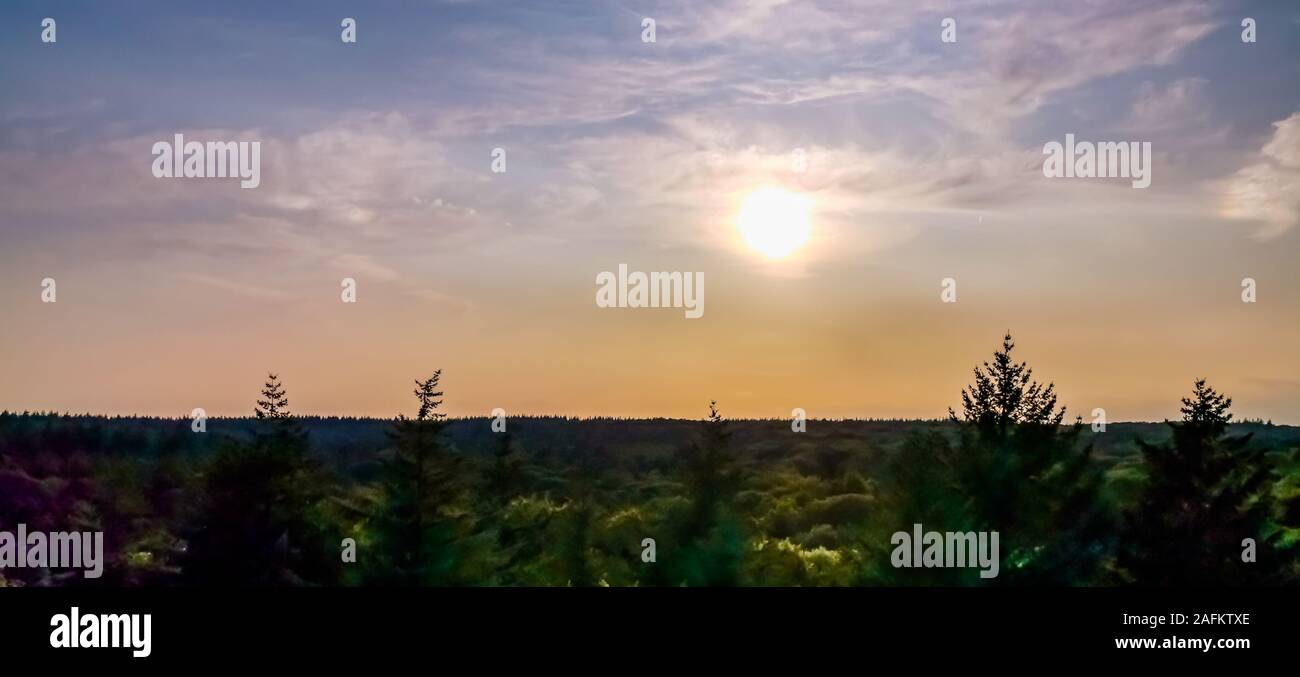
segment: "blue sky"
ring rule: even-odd
[[[1008,328],[1077,414],[1105,405],[1120,420],[1168,417],[1196,375],[1236,395],[1241,413],[1294,421],[1300,406],[1300,273],[1295,272],[1300,137],[1300,7],[1291,2],[1093,2],[221,3],[7,2],[0,9],[0,283],[0,300],[11,319],[0,332],[0,407],[179,413],[210,400],[209,411],[242,413],[248,388],[270,367],[296,378],[309,411],[392,415],[401,405],[412,364],[446,367],[454,414],[494,408],[578,414],[693,414],[712,397],[739,415],[784,415],[795,405],[815,415],[942,415],[969,371]],[[692,326],[668,314],[603,313],[591,303],[594,275],[624,262],[649,270],[704,270],[710,278],[707,318]],[[149,175],[150,145],[181,131],[192,138],[261,140],[263,186],[247,192],[228,182],[165,182]],[[733,219],[744,196],[772,184],[812,196],[814,233],[805,251],[775,265],[739,245]],[[1043,179],[1041,146],[1070,132],[1083,139],[1151,141],[1155,152],[1153,185]],[[345,312],[334,297],[341,276],[360,280],[362,304]],[[50,275],[62,285],[57,310],[39,303],[37,283]],[[958,279],[960,302],[938,305],[939,280]],[[1260,302],[1240,304],[1240,279],[1259,279]],[[340,43],[341,18],[357,18],[358,43]],[[57,19],[58,43],[40,43],[40,20]],[[507,149],[508,172],[492,175],[490,151]],[[788,402],[767,402],[771,380],[785,381]],[[1242,43],[1240,21],[1255,18],[1259,42]],[[942,18],[957,20],[957,42],[939,41]],[[790,174],[793,149],[807,152],[808,172]],[[656,20],[656,43],[641,42],[643,17]]]

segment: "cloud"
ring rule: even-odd
[[[730,0],[722,3],[666,2],[615,15],[611,20],[627,29],[608,34],[566,33],[565,48],[531,38],[531,31],[504,28],[492,35],[462,31],[457,37],[467,45],[491,44],[500,47],[472,63],[449,69],[446,56],[432,60],[429,65],[465,96],[439,104],[439,115],[430,121],[441,133],[490,135],[507,129],[597,125],[627,119],[662,119],[690,110],[749,116],[739,105],[783,106],[843,99],[878,101],[898,96],[922,97],[928,114],[961,129],[994,134],[1004,132],[1013,121],[1038,110],[1056,95],[1097,79],[1148,66],[1168,65],[1216,26],[1209,3],[1198,1],[1135,0],[1121,4],[1095,1],[1026,4],[1002,0],[912,2],[905,12],[892,0],[827,0],[816,2]],[[946,46],[939,42],[939,20],[946,15],[958,18],[958,43]],[[642,44],[639,38],[639,13],[658,20],[658,43]]]
[[[1254,162],[1237,171],[1223,184],[1220,213],[1227,218],[1260,222],[1263,227],[1253,235],[1256,239],[1269,240],[1289,231],[1300,220],[1300,156],[1300,112],[1295,112],[1286,119],[1272,123],[1275,129],[1272,139],[1263,146]]]
[[[376,263],[370,256],[359,254],[343,254],[336,257],[333,262],[337,270],[351,277],[362,276],[381,281],[393,281],[400,277],[398,272],[386,266]]]
[[[405,295],[440,307],[447,312],[457,316],[477,310],[479,306],[474,302],[427,288],[413,287],[405,290]]]
[[[65,233],[103,233],[102,224],[111,227],[113,244],[128,258],[134,246],[144,245],[157,254],[168,247],[240,260],[261,249],[286,261],[348,261],[342,257],[402,242],[428,245],[432,235],[450,236],[475,229],[481,219],[472,204],[480,200],[492,205],[496,192],[482,186],[484,172],[469,171],[453,162],[447,144],[398,113],[345,114],[317,129],[291,134],[273,134],[257,129],[168,129],[38,153],[23,149],[0,151],[0,202],[4,221],[20,226],[24,224],[58,223]],[[157,179],[150,174],[152,144],[177,132],[192,140],[245,140],[261,142],[262,184],[258,189],[242,190],[233,179]],[[98,254],[111,257],[112,248]]]
[[[973,54],[953,66],[931,67],[928,73],[895,77],[894,83],[924,94],[945,105],[939,112],[956,126],[995,132],[1018,118],[1037,111],[1056,95],[1101,78],[1116,75],[1141,67],[1170,64],[1192,43],[1209,34],[1215,26],[1208,4],[1200,2],[1176,2],[1141,1],[1124,4],[1122,10],[1101,2],[1037,3],[1029,9],[1005,7],[993,14],[975,11],[973,19],[959,22],[958,44],[966,36]]]
[[[1300,112],[1296,112],[1286,119],[1273,123],[1276,129],[1272,140],[1263,147],[1262,153],[1282,167],[1290,169],[1300,169]]]
[[[824,53],[855,45],[859,46],[887,40],[892,30],[899,28],[910,16],[899,12],[880,11],[891,6],[887,3],[858,0],[854,2],[804,2],[789,0],[731,0],[730,2],[710,3],[687,2],[665,6],[650,13],[662,18],[664,29],[662,38],[670,44],[684,44],[711,43],[778,45],[787,52],[803,52]],[[918,2],[914,8],[919,14],[936,4],[932,2]]]
[[[1215,26],[1205,2],[1042,3],[1025,6],[1005,0],[921,1],[902,11],[893,0],[849,0],[698,3],[676,0],[633,11],[614,10],[615,31],[593,31],[585,21],[546,25],[564,39],[539,39],[536,11],[501,11],[502,22],[453,25],[409,88],[437,87],[437,101],[395,101],[387,110],[314,113],[310,128],[161,130],[54,155],[0,153],[0,175],[18,177],[0,187],[4,211],[51,221],[96,219],[113,225],[126,242],[146,240],[155,253],[170,245],[232,259],[265,250],[299,265],[367,267],[389,280],[412,272],[401,262],[432,250],[483,245],[513,222],[516,236],[598,239],[610,231],[639,231],[650,244],[672,241],[663,231],[676,228],[689,236],[728,218],[734,196],[766,182],[792,182],[816,195],[827,214],[847,222],[873,212],[988,209],[1026,196],[1041,154],[1010,140],[1024,120],[1068,90],[1135,68],[1168,64]],[[191,138],[243,138],[263,140],[263,186],[250,192],[216,182],[164,181],[152,178],[140,149],[177,131]],[[1132,113],[1136,120],[1157,121],[1202,95],[1205,81],[1186,77],[1161,88],[1148,84]],[[508,177],[488,174],[488,150],[499,144],[511,153]],[[810,172],[796,178],[789,173],[790,151],[797,146],[809,151]],[[939,19],[950,14],[958,19],[958,44],[939,43]],[[640,43],[640,12],[659,20],[658,44]]]
[[[1137,130],[1149,132],[1206,123],[1208,116],[1206,109],[1206,88],[1208,80],[1196,77],[1176,79],[1162,88],[1149,81],[1142,84],[1134,103],[1126,126]]]
[[[191,273],[180,275],[180,279],[200,284],[253,299],[277,302],[286,302],[293,299],[292,295],[266,285],[259,285],[207,275]]]

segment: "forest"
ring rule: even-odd
[[[190,420],[19,412],[0,413],[0,529],[103,532],[103,576],[89,580],[74,572],[37,568],[0,569],[0,586],[1215,586],[1292,585],[1300,582],[1300,427],[1233,419],[1232,400],[1204,380],[1190,377],[1177,421],[1109,424],[1103,432],[1067,416],[1051,383],[1039,383],[1028,366],[1015,360],[1009,334],[941,420],[809,420],[801,433],[787,420],[728,420],[721,405],[702,400],[702,420],[512,417],[495,431],[492,418],[446,418],[439,369],[417,374],[410,411],[391,420],[295,416],[289,407],[288,384],[269,374],[248,418],[213,418],[197,433]],[[999,532],[1001,563],[995,578],[971,568],[897,568],[890,563],[891,535],[916,524],[946,532]]]

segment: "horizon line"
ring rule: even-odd
[[[667,416],[576,415],[527,413],[506,415],[506,420],[537,419],[562,419],[568,421],[619,421],[628,422],[649,421],[699,423],[707,421],[707,418],[686,418]],[[146,414],[77,413],[53,411],[20,411],[0,409],[0,416],[120,419],[138,419],[164,421],[189,422],[193,417]],[[806,417],[804,421],[830,423],[917,423],[960,424],[947,417],[937,418]],[[383,422],[397,421],[399,416],[387,416],[307,413],[290,415],[296,419],[330,419]],[[1300,422],[1278,422],[1272,419],[1235,417],[1228,425],[1260,425],[1278,427],[1300,427]],[[722,418],[725,422],[778,422],[787,423],[795,419],[789,417],[748,417]],[[1136,424],[1157,425],[1179,422],[1168,418],[1160,420],[1138,420],[1106,421],[1107,426]],[[259,421],[255,415],[208,415],[207,420]],[[444,422],[492,420],[495,416],[488,415],[446,416]],[[1063,421],[1059,424],[1062,428],[1077,425],[1089,426],[1088,421]]]

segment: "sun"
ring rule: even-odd
[[[752,192],[744,199],[736,221],[737,226],[744,241],[753,250],[771,259],[784,259],[802,247],[808,240],[811,232],[810,213],[811,201],[808,197],[779,188],[769,187]]]

